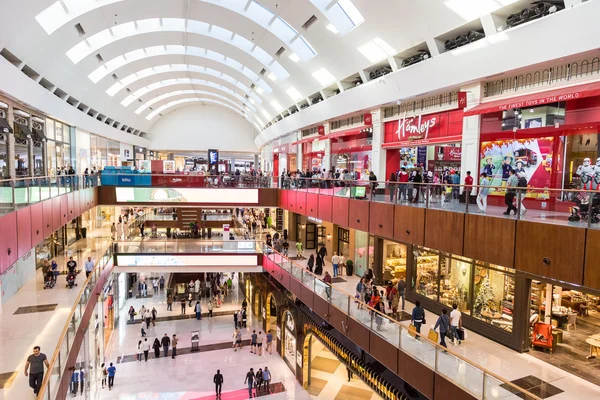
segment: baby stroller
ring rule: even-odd
[[[600,222],[600,200],[596,194],[591,197],[589,193],[580,193],[572,200],[578,205],[571,207],[571,215],[567,218],[571,222],[576,222],[581,220],[587,222],[589,217],[591,219],[591,223],[596,223]]]
[[[73,269],[69,268],[66,279],[67,284],[65,285],[69,288],[74,288],[72,287],[77,286],[77,283],[75,282],[76,278],[76,272],[73,267]]]
[[[55,284],[54,275],[53,271],[50,269],[49,269],[44,278],[44,285],[43,289],[49,289],[53,288]]]

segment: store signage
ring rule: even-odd
[[[295,333],[295,324],[292,316],[290,312],[288,311],[286,311],[286,328],[292,332],[290,333]]]
[[[443,148],[444,160],[455,160],[453,161],[461,160],[462,154],[462,148],[460,147],[445,147]]]
[[[421,146],[417,148],[417,165],[421,166],[425,166],[426,161],[427,157],[427,147],[425,146]]]
[[[281,340],[281,330],[279,326],[278,325],[276,335],[278,340]]]
[[[422,114],[414,117],[402,119],[399,123],[396,133],[399,141],[409,139],[409,140],[418,139],[427,139],[430,129],[437,125],[437,116],[427,117],[423,118]]]
[[[302,367],[302,357],[301,353],[297,350],[296,351],[296,362],[299,367]]]
[[[209,149],[208,152],[208,157],[210,169],[214,166],[216,170],[217,168],[218,170],[219,158],[219,151],[214,149]]]
[[[368,125],[369,126],[373,124],[372,114],[371,113],[367,113],[363,115],[364,125]]]
[[[310,217],[307,217],[308,220],[314,222],[321,224],[323,221],[320,219],[319,219],[312,217],[308,216]]]
[[[325,127],[323,126],[319,126],[318,129],[318,135],[322,136],[325,135]]]
[[[467,93],[462,91],[459,91],[458,94],[458,108],[463,109],[467,106]]]

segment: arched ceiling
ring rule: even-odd
[[[148,130],[161,115],[196,102],[206,102],[233,110],[246,118],[258,132],[279,113],[333,84],[343,89],[341,81],[385,59],[420,46],[427,47],[435,37],[469,24],[483,15],[521,0],[293,0],[23,0],[19,2],[10,0],[11,6],[0,12],[0,48],[6,48],[47,81],[79,101],[109,117],[141,130]]]

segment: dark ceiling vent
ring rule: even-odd
[[[314,15],[312,15],[302,26],[303,29],[307,30],[319,19]]]
[[[258,74],[263,75],[266,73],[266,69],[263,68],[260,72],[260,73]]]
[[[143,103],[143,100],[142,99],[138,99],[139,104],[140,103]]]
[[[131,93],[131,89],[130,88],[126,88],[127,93]]]
[[[80,36],[85,36],[86,34],[86,33],[81,24],[79,23],[78,22],[75,26],[75,28]]]
[[[285,52],[285,48],[284,47],[280,47],[280,49],[274,54],[278,57],[279,57]]]
[[[96,53],[96,58],[98,61],[99,62],[104,62],[104,60],[102,56],[98,53],[97,55]]]
[[[255,84],[251,84],[250,88],[253,89],[257,86]]]
[[[116,74],[112,74],[112,77],[115,81],[119,79],[118,78]]]

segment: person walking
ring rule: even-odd
[[[296,243],[297,255],[298,258],[302,259],[303,257],[303,245],[301,241],[299,239]]]
[[[101,366],[102,371],[101,386],[103,390],[107,383],[107,379],[108,373],[107,368],[106,368],[104,363],[102,363]]]
[[[196,318],[197,320],[201,320],[201,314],[202,310],[201,309],[201,305],[199,301],[197,301],[195,306],[195,310]]]
[[[111,233],[111,238],[112,240],[116,240],[117,235],[117,231],[115,223],[113,222],[110,229]]]
[[[149,343],[147,338],[145,338],[143,343],[142,344],[142,348],[144,355],[144,359],[146,363],[148,360],[149,352],[151,347]]]
[[[518,184],[518,180],[515,174],[515,170],[511,169],[509,172],[509,177],[507,181],[507,188],[505,196],[505,203],[508,209],[502,214],[506,215],[510,215],[510,211],[514,211],[515,216],[519,210],[512,204],[516,194],[516,188]]]
[[[266,389],[267,393],[271,393],[270,392],[271,372],[270,371],[266,365],[263,371],[263,382]]]
[[[164,357],[168,357],[168,350],[171,343],[171,341],[168,335],[167,336],[166,332],[161,340],[161,344],[163,349],[164,355]]]
[[[212,315],[213,309],[213,301],[214,300],[210,299],[207,306],[208,310],[208,317],[211,317],[212,319],[213,313]]]
[[[307,262],[307,267],[308,271],[312,273],[315,263],[315,258],[313,254],[311,254]]]
[[[325,264],[325,257],[328,255],[327,250],[324,244],[322,244],[318,252],[318,255],[321,259],[323,267]]]
[[[397,189],[397,183],[396,183],[398,180],[395,172],[391,172],[390,175],[388,185],[390,202],[394,202]]]
[[[25,364],[24,375],[29,378],[29,385],[33,390],[35,396],[37,396],[41,387],[44,375],[44,364],[48,370],[49,366],[49,363],[45,354],[41,352],[40,346],[35,346],[33,349],[33,354],[29,355]]]
[[[181,306],[181,313],[183,316],[186,312],[186,300],[184,296],[181,296],[180,304]]]
[[[176,336],[176,334],[173,334],[173,338],[171,343],[172,347],[172,357],[173,359],[176,357],[176,353],[178,341],[178,339]]]
[[[462,313],[458,309],[457,304],[452,305],[453,309],[450,315],[450,329],[452,333],[452,343],[456,345],[456,344],[460,345],[461,341],[457,331],[462,327]]]
[[[262,354],[262,348],[264,339],[262,331],[259,331],[257,338],[257,343],[258,355],[261,356]]]
[[[329,301],[331,297],[331,290],[332,278],[328,271],[325,271],[325,274],[322,280],[326,285],[325,288],[326,294]]]
[[[152,348],[153,348],[155,356],[155,358],[159,358],[160,356],[160,352],[161,344],[158,338],[155,338]]]
[[[273,336],[270,330],[269,330],[266,336],[266,350],[264,350],[269,352],[269,354],[272,354],[272,346]]]
[[[174,301],[172,296],[170,294],[167,298],[167,311],[172,311],[172,309],[173,301]]]
[[[522,188],[518,190],[517,201],[517,207],[520,211],[520,215],[523,216],[527,211],[523,203],[527,192],[528,183],[525,172],[521,172],[517,174],[517,178],[518,176],[517,187]]]
[[[439,327],[440,339],[440,345],[446,348],[448,347],[445,341],[445,337],[450,330],[450,320],[447,314],[447,309],[443,307],[442,313],[438,318],[434,327],[434,330]]]
[[[152,325],[155,326],[155,322],[157,317],[157,311],[154,306],[151,312]]]
[[[246,308],[243,308],[241,311],[242,327],[245,328],[247,327],[247,313]]]
[[[257,335],[255,330],[253,330],[253,332],[251,335],[251,348],[250,352],[254,354],[256,354],[257,346],[257,339],[258,335]]]
[[[331,260],[333,267],[333,277],[337,277],[339,273],[338,274],[339,268],[339,258],[336,252],[335,251],[331,259]]]
[[[139,340],[137,347],[136,356],[138,361],[141,361],[142,359],[143,352],[142,345],[142,340]]]
[[[245,379],[244,384],[248,383],[248,388],[249,398],[251,398],[253,397],[252,393],[254,384],[255,376],[253,368],[250,368],[249,372],[247,374]]]
[[[152,315],[150,310],[148,309],[146,309],[144,317],[146,324],[146,329],[149,329],[150,324],[152,319]]]
[[[94,268],[94,262],[93,262],[91,257],[88,257],[88,260],[86,261],[84,265],[86,273],[86,278],[88,278]]]
[[[406,282],[404,278],[400,278],[397,289],[401,300],[401,304],[402,310],[403,312],[405,309],[405,296],[406,286]]]
[[[317,253],[316,260],[316,265],[314,271],[315,274],[319,276],[323,273],[323,260]]]
[[[411,323],[415,326],[416,330],[416,332],[420,334],[421,333],[420,329],[421,329],[422,324],[426,323],[425,316],[425,312],[423,308],[421,307],[420,302],[418,299],[416,302],[415,300],[415,306],[412,311],[411,319]],[[420,336],[417,335],[415,338],[420,341]]]
[[[133,306],[130,306],[130,308],[128,312],[130,319],[130,323],[134,324],[134,319],[136,314],[135,310]]]
[[[476,200],[479,209],[479,213],[486,214],[487,204],[487,197],[489,193],[490,189],[490,182],[487,177],[487,175],[484,171],[481,175],[480,186],[481,186]]]
[[[238,311],[234,311],[233,316],[234,324],[234,328],[238,329]]]
[[[242,334],[241,329],[237,329],[235,333],[235,344],[234,351],[237,351],[238,347],[241,351],[242,347]]]
[[[114,381],[116,373],[116,367],[114,367],[113,363],[110,363],[109,366],[108,370],[107,368],[108,378],[108,384],[109,390],[112,390],[112,388],[114,385]]]
[[[258,368],[260,369],[256,372],[255,379],[255,383],[254,385],[256,389],[256,395],[257,397],[263,382],[263,372],[262,368]]]
[[[213,378],[213,383],[214,381],[216,394],[217,399],[221,398],[221,395],[222,385],[224,381],[223,375],[220,372],[220,370],[217,370],[217,371]]]
[[[159,280],[159,287],[161,291],[164,290],[165,283],[165,279],[164,276],[161,275],[161,276]]]

